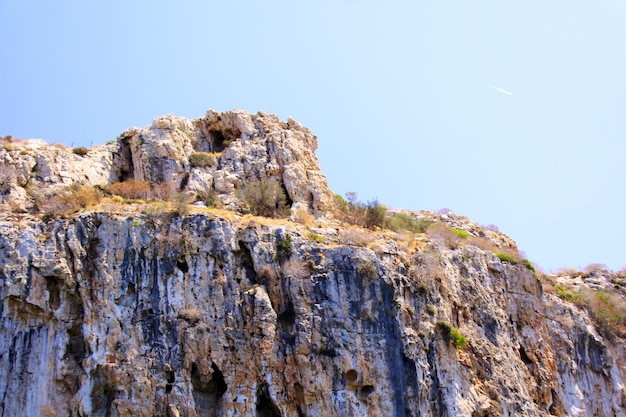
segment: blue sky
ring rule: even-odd
[[[320,0],[315,2],[261,1],[111,1],[107,2],[0,0],[0,134],[82,146],[107,142],[130,126],[147,126],[155,116],[171,113],[192,118],[202,116],[207,109],[262,111],[294,118],[309,128],[319,137],[318,159],[332,189],[339,194],[354,190],[362,200],[377,198],[383,204],[399,208],[436,210],[447,207],[482,224],[494,224],[517,241],[528,257],[548,271],[568,266],[581,268],[590,263],[603,263],[616,270],[626,266],[625,186],[626,182],[626,3],[620,0],[482,1],[400,1]]]

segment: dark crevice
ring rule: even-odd
[[[257,392],[256,413],[256,417],[281,417],[280,410],[276,406],[272,400],[269,394],[267,386],[263,384],[258,387]]]
[[[82,327],[79,321],[75,321],[71,327],[67,330],[68,336],[68,343],[66,347],[65,358],[68,359],[68,358],[73,359],[79,366],[86,357],[87,350],[86,346],[82,332]]]
[[[277,318],[278,318],[279,323],[289,326],[293,325],[295,322],[295,316],[296,318],[295,309],[292,301],[288,301],[287,305],[283,311],[279,313]]]
[[[360,392],[362,397],[366,398],[367,397],[375,391],[375,387],[372,385],[363,385]]]
[[[257,274],[254,268],[254,265],[250,250],[248,248],[244,242],[240,240],[239,245],[241,249],[241,265],[245,272],[246,277],[250,284],[257,284]]]
[[[520,346],[519,351],[521,360],[525,363],[523,364],[529,365],[533,364],[533,362],[529,357],[526,352],[523,346]]]
[[[189,173],[185,172],[187,173],[184,173],[179,184],[178,190],[181,192],[185,190],[188,184],[189,180]]]
[[[93,408],[93,415],[107,417],[111,415],[110,411],[111,405],[115,397],[115,392],[113,387],[109,384],[107,376],[103,367],[99,365],[96,369],[92,370],[90,374],[92,380],[93,386],[91,394],[91,400]]]
[[[120,182],[134,178],[133,172],[134,168],[134,165],[130,143],[130,137],[126,137],[119,141],[119,152],[113,154],[113,166],[117,168],[116,170],[111,172],[110,181],[111,183]]]
[[[194,362],[191,369],[191,378],[196,414],[198,416],[216,417],[222,415],[222,398],[227,389],[227,385],[220,369],[215,363],[211,363],[211,371],[202,372]]]
[[[173,370],[169,369],[165,371],[166,381],[167,381],[166,386],[166,393],[170,393],[172,391],[173,385],[175,381],[175,374]]]
[[[49,294],[49,299],[50,309],[54,310],[58,309],[60,305],[60,284],[56,277],[44,277],[47,290]]]
[[[184,273],[187,273],[189,269],[188,265],[185,259],[183,258],[176,260],[176,265],[179,270]]]

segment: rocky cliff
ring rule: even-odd
[[[158,117],[150,128],[126,130],[114,143],[86,150],[70,150],[36,141],[4,141],[0,153],[0,191],[4,209],[0,217],[0,416],[549,416],[625,416],[626,392],[622,317],[603,317],[583,300],[600,293],[620,311],[624,276],[604,270],[554,277],[540,275],[516,253],[515,243],[503,234],[480,227],[461,215],[424,212],[387,212],[432,227],[409,231],[349,226],[333,209],[333,197],[316,162],[316,137],[293,120],[283,122],[270,115],[210,111],[200,120]],[[267,218],[247,213],[242,193],[249,184],[267,181],[281,185],[291,209],[289,218]],[[45,204],[86,184],[105,196],[57,214]],[[142,199],[122,199],[110,185],[130,180],[145,180],[153,189]],[[165,184],[188,197],[181,204],[157,201],[154,184]],[[210,205],[197,197],[208,190],[214,194]],[[193,163],[195,153],[205,157],[206,164]]]

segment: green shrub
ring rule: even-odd
[[[217,197],[217,193],[215,190],[211,189],[206,189],[208,190],[204,190],[198,191],[197,196],[207,207],[215,207],[218,205],[219,201]]]
[[[291,237],[288,233],[278,240],[277,245],[277,253],[278,259],[284,259],[289,258],[290,254],[291,256],[292,244]]]
[[[428,314],[431,316],[435,316],[436,312],[436,307],[433,305],[428,305],[426,309]]]
[[[192,197],[187,194],[182,192],[172,194],[172,199],[174,202],[174,211],[181,215],[185,215],[189,213],[189,204],[193,201]]]
[[[386,217],[386,207],[380,204],[377,199],[375,199],[367,203],[366,208],[366,213],[365,226],[372,229],[376,227],[382,228],[384,224]]]
[[[458,328],[454,327],[452,327],[450,335],[452,340],[455,347],[461,348],[465,346],[467,342],[467,341],[466,337],[462,334]]]
[[[251,184],[246,187],[243,193],[244,200],[248,203],[251,212],[255,215],[267,217],[285,217],[289,215],[289,208],[287,204],[287,196],[281,184],[271,181],[260,181]]]
[[[468,237],[469,235],[469,233],[465,231],[460,229],[455,228],[451,230],[455,233],[460,237],[464,239]]]
[[[524,259],[522,262],[527,268],[533,272],[536,272],[535,268],[531,262],[528,259]]]
[[[313,232],[309,232],[307,235],[308,239],[315,242],[320,243],[322,243],[324,240],[323,236]]]
[[[84,147],[75,147],[77,148],[73,148],[72,151],[73,153],[80,156],[84,156],[88,154],[88,149]]]
[[[512,256],[508,254],[504,253],[494,253],[501,261],[509,263],[514,265],[517,264],[517,260]]]
[[[346,199],[336,194],[334,203],[335,209],[335,214],[342,220],[350,224],[373,229],[377,227],[383,228],[387,218],[386,214],[387,208],[380,204],[377,199],[372,200],[366,203],[359,202],[355,192],[346,193]]]
[[[582,305],[584,302],[584,297],[581,292],[566,288],[560,285],[555,285],[555,289],[557,296],[566,301],[571,302],[575,304]]]
[[[202,168],[215,166],[216,162],[214,156],[209,153],[205,152],[197,152],[189,155],[189,163],[191,167],[197,167]]]
[[[459,329],[453,326],[449,323],[444,321],[437,321],[437,326],[441,331],[446,341],[452,342],[455,347],[460,348],[464,347],[466,345],[467,341],[466,337],[461,333]]]
[[[417,220],[408,214],[404,213],[394,213],[386,217],[384,227],[390,230],[398,232],[403,230],[415,233],[424,233],[429,226],[434,223],[432,220],[424,219]]]

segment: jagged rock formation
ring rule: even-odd
[[[599,331],[587,312],[544,289],[548,284],[522,263],[513,264],[471,241],[450,242],[431,235],[408,236],[387,231],[368,231],[350,227],[323,215],[332,197],[313,154],[316,138],[292,120],[285,124],[272,116],[208,112],[206,118],[192,121],[170,117],[158,118],[149,129],[131,129],[120,136],[117,143],[91,150],[86,157],[65,154],[70,162],[45,156],[54,151],[40,143],[17,144],[15,149],[0,151],[0,160],[21,174],[5,184],[5,199],[17,199],[14,213],[5,212],[0,223],[0,416],[477,416],[623,416],[626,402],[624,348],[618,336]],[[234,190],[261,178],[274,178],[282,183],[295,207],[308,208],[318,216],[313,225],[200,208],[188,213],[93,209],[65,218],[49,219],[28,213],[28,183],[67,184],[84,179],[96,184],[134,178],[177,183],[192,191],[211,186],[221,191],[224,204],[238,204]],[[498,232],[484,230],[463,216],[411,213],[415,218],[437,220],[499,248],[514,249],[514,242]],[[189,167],[188,156],[194,152],[219,152],[219,164],[207,169]],[[597,286],[618,280],[606,272],[606,278],[590,277]],[[468,339],[465,344],[455,338],[457,329]],[[359,245],[348,236],[360,232]]]

